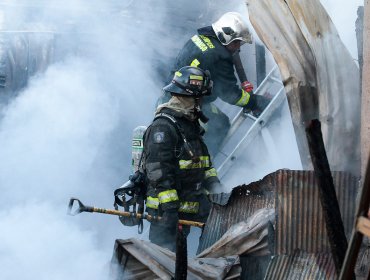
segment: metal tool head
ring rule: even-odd
[[[74,216],[80,213],[85,211],[86,209],[85,205],[78,199],[76,198],[71,198],[69,202],[67,214],[73,216]],[[74,202],[76,201],[77,203]]]

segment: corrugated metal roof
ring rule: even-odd
[[[254,182],[248,185],[243,185],[233,189],[227,204],[223,206],[217,204],[213,204],[211,211],[202,235],[198,249],[198,253],[209,247],[222,237],[223,234],[233,225],[250,217],[258,210],[264,208],[274,208],[274,194],[272,184],[273,175],[269,175],[259,182]]]
[[[294,252],[297,248],[307,251],[308,253],[329,252],[330,250],[326,234],[325,224],[321,206],[314,171],[307,171],[279,170],[266,176],[260,181],[234,188],[231,193],[228,203],[224,206],[214,204],[212,208],[200,241],[198,253],[214,244],[232,225],[246,219],[259,209],[266,208],[275,208],[276,216],[275,254],[289,254]],[[348,237],[351,232],[355,210],[355,201],[358,183],[358,179],[348,173],[342,172],[332,172],[333,178],[344,223],[345,230]]]
[[[327,236],[325,222],[319,196],[318,189],[313,171],[301,171],[281,170],[275,173],[276,197],[275,204],[277,215],[276,225],[275,254],[292,254],[298,248],[308,253],[330,252],[330,247]],[[355,202],[357,191],[358,180],[354,177],[347,173],[341,172],[333,172],[332,174],[347,237],[349,237],[352,229],[355,211]]]
[[[323,279],[327,280],[336,279],[335,266],[330,254],[328,253],[321,253],[311,254],[304,252],[300,250],[296,250],[294,254],[290,255],[281,255],[273,257],[269,265],[264,280],[293,280],[301,279],[299,280],[310,279]]]
[[[234,225],[255,215],[264,208],[269,209],[275,213],[270,218],[275,221],[275,230],[269,230],[262,241],[272,246],[257,255],[254,264],[256,272],[251,279],[261,279],[265,273],[270,252],[274,252],[275,257],[271,260],[265,279],[335,279],[335,267],[330,255],[330,250],[326,235],[325,225],[314,172],[308,171],[279,170],[266,176],[260,181],[234,188],[228,199],[228,195],[222,194],[216,201],[227,202],[224,206],[214,203],[200,242],[198,251],[202,251],[212,245],[218,240]],[[115,257],[121,268],[121,275],[113,279],[169,279],[174,276],[175,258],[173,253],[147,241],[128,239],[130,240],[116,240]],[[351,231],[353,222],[357,185],[357,179],[349,174],[342,172],[332,172],[347,235]],[[207,279],[199,273],[205,270],[199,266],[200,261],[207,258],[189,259],[188,279]],[[243,259],[241,265],[244,275],[251,271],[250,267],[251,260]],[[234,252],[229,248],[228,256]],[[229,260],[225,257],[223,261],[227,264]],[[122,272],[131,274],[122,276]],[[244,257],[252,257],[253,253]],[[211,273],[216,268],[212,266]],[[207,264],[202,261],[202,266]]]

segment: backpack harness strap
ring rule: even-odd
[[[194,152],[193,154],[192,148],[190,144],[187,140],[184,134],[184,132],[182,128],[175,118],[172,116],[168,114],[164,113],[160,113],[156,115],[153,121],[159,118],[163,118],[167,119],[173,124],[177,131],[180,135],[183,141],[183,145],[185,149],[189,156],[193,159],[195,159]]]

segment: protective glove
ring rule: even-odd
[[[161,220],[159,222],[163,227],[170,228],[174,228],[176,229],[179,218],[178,215],[178,209],[176,208],[172,208],[174,209],[169,209],[163,212]]]
[[[241,83],[241,86],[243,90],[249,93],[251,93],[253,91],[253,87],[254,88],[252,83],[248,81],[245,81]]]
[[[258,95],[251,93],[250,94],[250,99],[247,105],[243,108],[244,112],[247,112],[252,111],[254,116],[259,117],[264,110],[268,105],[271,100],[271,99],[262,95]]]

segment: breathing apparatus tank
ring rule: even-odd
[[[132,141],[132,175],[130,175],[129,180],[120,187],[114,191],[114,195],[115,199],[114,204],[115,209],[118,210],[118,206],[123,207],[126,212],[131,212],[133,215],[129,217],[124,216],[120,216],[119,219],[124,226],[133,226],[138,225],[138,232],[142,234],[143,227],[143,223],[142,219],[135,218],[137,213],[142,215],[144,212],[144,203],[146,191],[146,178],[141,167],[142,167],[143,143],[144,134],[147,128],[146,126],[138,126],[133,130]]]
[[[142,163],[143,143],[143,137],[145,132],[147,128],[146,126],[138,126],[133,130],[132,141],[132,174],[133,174],[140,169]]]

